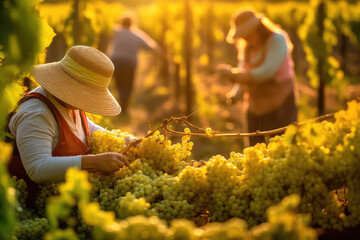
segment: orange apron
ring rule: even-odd
[[[18,105],[19,105],[29,99],[33,98],[37,98],[41,100],[46,103],[51,110],[57,122],[59,129],[59,141],[56,147],[52,152],[52,156],[70,156],[83,155],[87,153],[89,149],[89,143],[90,133],[89,129],[86,115],[84,111],[80,111],[81,118],[86,135],[87,145],[84,144],[73,132],[65,120],[60,113],[52,103],[43,95],[39,93],[28,93],[19,101]],[[8,167],[9,173],[13,176],[17,176],[17,178],[22,179],[27,183],[28,194],[27,201],[28,206],[34,205],[37,193],[39,189],[38,185],[30,179],[26,172],[21,160],[19,152],[15,143],[12,157],[9,162]]]

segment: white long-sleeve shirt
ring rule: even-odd
[[[251,69],[252,78],[254,82],[260,82],[265,81],[274,77],[283,63],[288,54],[288,50],[285,38],[282,34],[276,33],[272,34],[265,47],[265,58],[262,64],[258,67]],[[254,55],[251,59],[251,63],[255,63],[259,61],[262,56],[262,50],[260,50],[254,54]],[[283,75],[287,73],[282,73]]]
[[[25,169],[30,179],[37,183],[54,182],[63,181],[67,169],[75,166],[81,169],[81,156],[57,157],[52,156],[52,152],[58,144],[59,138],[59,128],[56,120],[48,106],[41,99],[32,98],[21,104],[17,112],[11,119],[9,123],[9,127],[11,134],[15,137],[18,150],[19,150],[21,159]],[[68,109],[59,104],[51,95],[46,93],[42,86],[31,91],[39,93],[47,97],[55,106],[64,118],[74,133],[80,140],[86,144],[85,130],[83,129],[79,110],[75,110],[75,122],[71,119]],[[98,130],[107,131],[88,119],[88,125],[91,133]]]

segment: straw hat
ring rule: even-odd
[[[256,29],[260,24],[263,17],[263,15],[261,14],[255,13],[254,9],[249,8],[247,9],[242,9],[234,13],[230,21],[231,28],[225,40],[229,43],[235,43],[236,39],[239,38],[245,38],[254,32]]]
[[[106,55],[94,48],[85,46],[73,46],[60,62],[37,65],[32,67],[32,74],[38,83],[46,90],[54,96],[68,104],[87,112],[105,116],[113,116],[119,114],[121,110],[120,106],[109,91],[108,86],[114,71],[114,65]]]

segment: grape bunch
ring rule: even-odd
[[[171,140],[165,139],[165,135],[161,135],[158,130],[154,132],[154,134],[141,140],[141,146],[135,147],[130,149],[126,154],[127,158],[131,161],[138,159],[149,164],[153,168],[164,172],[170,174],[176,173],[185,167],[186,164],[185,159],[191,156],[191,150],[193,146],[193,142],[189,142],[190,136],[187,135],[182,137],[182,143],[172,144]]]
[[[340,230],[346,227],[355,227],[360,224],[360,178],[357,174],[360,170],[360,119],[360,104],[351,101],[348,110],[336,113],[334,122],[324,121],[320,123],[310,122],[301,126],[290,125],[283,135],[272,138],[267,146],[263,143],[244,149],[243,153],[231,152],[229,158],[217,155],[204,162],[189,161],[190,152],[193,146],[189,139],[190,130],[186,129],[181,143],[174,144],[157,131],[152,135],[142,140],[140,145],[130,148],[126,155],[131,164],[112,174],[89,173],[89,178],[92,188],[89,194],[91,202],[98,203],[99,210],[106,211],[119,220],[138,213],[149,216],[155,215],[171,224],[171,221],[180,218],[195,219],[200,216],[206,216],[212,222],[224,222],[233,218],[243,219],[250,228],[271,220],[265,216],[268,209],[280,203],[286,196],[294,194],[300,196],[298,211],[311,216],[311,225],[315,227]],[[49,197],[60,193],[57,184],[44,184],[41,188],[36,204],[36,212],[29,212],[31,216],[24,219],[45,218],[45,213],[41,210]],[[104,133],[97,132],[91,142],[105,150],[110,147],[109,143],[114,144],[113,148],[124,148],[123,141],[110,139],[119,138],[124,139],[120,129]],[[274,221],[256,229],[259,236],[266,236],[269,232],[276,231],[279,222]],[[83,234],[84,238],[89,235],[89,230],[78,215],[74,214],[76,232]],[[25,184],[18,180],[15,184],[19,189],[20,195],[26,196]],[[179,224],[179,228],[189,233],[191,226]],[[224,234],[213,225],[214,234]],[[297,221],[290,217],[283,217],[293,221]],[[97,148],[93,148],[93,153],[97,153]]]
[[[35,208],[37,215],[41,217],[45,217],[45,212],[47,200],[52,196],[59,195],[59,183],[51,183],[47,184],[39,184],[39,190],[36,197],[35,204]]]
[[[133,194],[129,192],[127,192],[125,196],[120,198],[119,201],[118,205],[115,209],[115,213],[116,213],[118,218],[121,219],[125,219],[132,216],[141,215],[148,217],[157,215],[157,213],[155,209],[150,209],[150,205],[146,200],[145,198],[138,198]]]
[[[14,232],[15,239],[20,240],[37,240],[42,238],[49,229],[49,223],[47,219],[48,218],[35,218],[33,219],[26,219],[19,221],[15,227]]]
[[[239,211],[241,211],[239,205],[241,201],[240,194],[235,195],[238,191],[245,189],[241,186],[242,180],[242,174],[240,170],[236,166],[231,163],[224,157],[219,155],[213,157],[207,162],[206,167],[206,183],[210,193],[210,202],[208,207],[210,214],[210,221],[225,221],[232,217],[240,217]],[[244,206],[242,210],[246,209]]]
[[[148,217],[141,215],[130,217],[121,221],[116,221],[108,219],[106,224],[98,224],[96,229],[95,236],[96,239],[159,239],[166,240],[181,239],[196,240],[211,239],[215,240],[220,239],[228,240],[241,239],[286,239],[313,240],[317,238],[316,231],[308,227],[310,216],[296,213],[300,200],[299,195],[292,195],[285,198],[278,204],[268,209],[266,214],[268,221],[249,230],[246,221],[237,218],[233,218],[223,223],[212,223],[208,224],[202,228],[198,228],[192,221],[181,219],[174,220],[168,225],[156,216]],[[89,220],[87,221],[101,223],[99,221]],[[104,213],[98,212],[99,217]]]
[[[92,153],[96,153],[115,152],[119,152],[124,148],[126,147],[125,137],[128,136],[126,132],[124,133],[119,130],[115,130],[103,132],[100,130],[98,130],[92,134],[90,141],[90,148],[89,152]]]
[[[14,188],[16,192],[15,191],[16,201],[17,199],[15,210],[15,217],[19,220],[24,220],[32,218],[34,214],[34,209],[30,208],[27,207],[26,199],[28,194],[26,182],[22,179],[18,179],[16,176],[12,176],[10,180],[11,184]]]

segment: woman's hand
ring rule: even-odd
[[[232,67],[230,65],[226,64],[219,64],[216,68],[218,73],[219,73],[222,78],[225,78],[231,80],[233,76],[232,69]]]
[[[137,143],[136,147],[140,147],[141,145],[141,140],[140,140],[137,138],[133,136],[129,135],[125,137],[125,142],[126,146],[128,146],[133,143],[137,141],[139,141],[139,143]]]
[[[252,78],[251,72],[244,69],[236,68],[234,68],[231,70],[233,75],[232,81],[242,84],[249,84],[251,82]]]
[[[90,171],[97,171],[105,173],[112,173],[119,170],[121,168],[125,166],[129,166],[129,162],[127,160],[122,154],[116,153],[100,153],[102,154],[90,155],[82,155],[81,161],[82,167],[82,169]]]
[[[229,65],[225,64],[222,64],[217,66],[218,71],[221,76],[222,77],[227,79],[235,83],[245,84],[249,84],[251,82],[252,78],[252,76],[250,72],[244,69],[238,68],[233,68]]]

